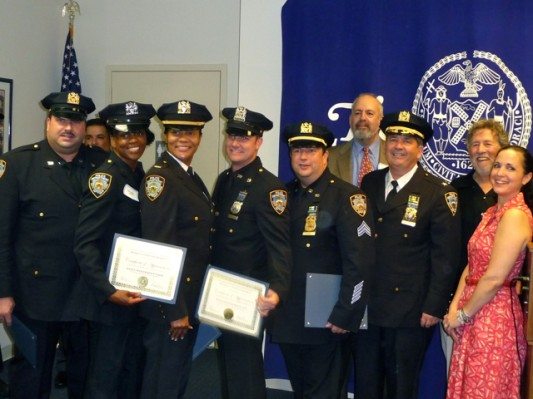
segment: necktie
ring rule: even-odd
[[[358,181],[358,186],[361,186],[361,182],[363,178],[365,175],[373,170],[373,167],[370,155],[370,152],[368,147],[364,147],[363,150],[363,155],[360,166],[359,170]]]
[[[397,192],[398,182],[394,180],[390,182],[393,187],[389,192],[386,198],[386,202],[388,202],[394,198],[396,196]]]

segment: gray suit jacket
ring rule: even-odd
[[[353,138],[352,140],[336,146],[329,149],[329,158],[328,165],[331,173],[350,183],[353,183],[353,174],[354,168],[353,163],[352,152]],[[381,169],[389,165],[385,156],[385,151],[384,140],[381,140],[378,165],[378,169]]]

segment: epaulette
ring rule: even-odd
[[[169,167],[169,165],[167,161],[165,160],[163,160],[153,165],[153,168],[160,169],[164,169]]]
[[[429,182],[440,187],[446,187],[450,186],[449,183],[442,179],[426,171],[424,171],[424,178]]]

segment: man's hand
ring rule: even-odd
[[[330,329],[332,333],[337,334],[344,334],[348,333],[348,330],[345,330],[329,322],[326,323],[326,328]]]
[[[132,292],[124,290],[117,290],[107,299],[113,303],[122,306],[130,306],[138,304],[146,299],[141,297],[141,293],[137,292]]]
[[[422,313],[421,320],[420,318],[420,323],[421,327],[425,328],[429,328],[437,324],[440,320],[440,319],[434,316],[430,315],[426,313]]]
[[[12,313],[13,309],[15,306],[15,302],[13,298],[14,297],[2,297],[4,298],[0,298],[0,322],[6,324],[7,326],[11,326],[12,320]]]
[[[189,323],[188,315],[180,319],[175,320],[170,323],[170,328],[169,333],[171,340],[176,341],[179,339],[184,339],[185,335],[187,334],[188,330],[193,329],[193,328]]]
[[[262,296],[258,297],[257,302],[257,309],[262,317],[268,316],[269,312],[275,308],[279,304],[280,300],[278,295],[274,290],[268,289],[266,296]]]

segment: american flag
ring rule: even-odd
[[[64,50],[62,70],[61,92],[73,92],[82,93],[81,85],[76,54],[73,43],[73,30],[71,26],[68,32]]]

